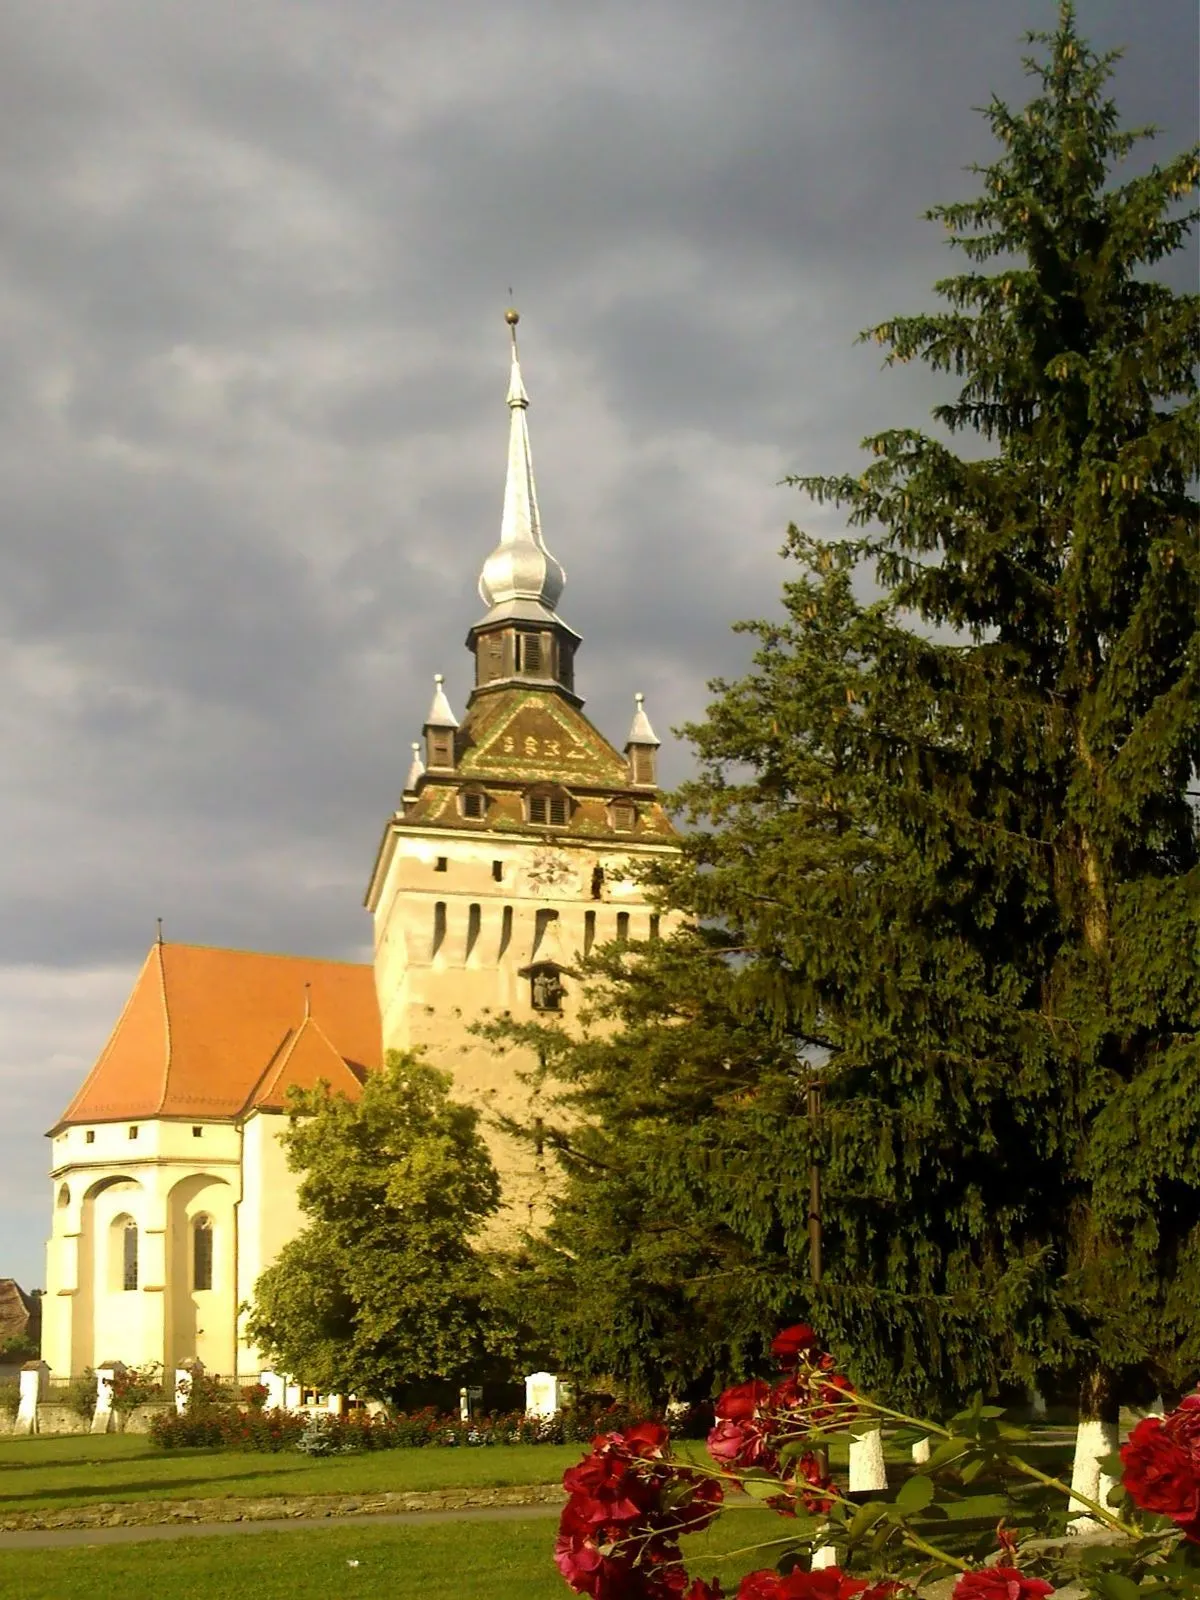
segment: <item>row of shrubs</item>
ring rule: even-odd
[[[426,1447],[480,1447],[525,1444],[588,1443],[596,1434],[625,1430],[646,1416],[618,1404],[595,1403],[570,1408],[551,1418],[530,1418],[519,1412],[476,1416],[467,1421],[431,1407],[415,1412],[369,1415],[359,1410],[342,1417],[223,1405],[191,1406],[184,1414],[165,1413],[150,1420],[150,1436],[154,1444],[165,1449],[197,1447],[269,1451],[297,1449],[311,1455]],[[692,1408],[673,1414],[668,1425],[677,1437],[702,1437],[711,1423],[711,1409]]]

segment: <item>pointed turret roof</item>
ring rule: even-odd
[[[565,571],[548,550],[542,536],[526,414],[529,403],[520,368],[516,334],[518,312],[510,309],[506,316],[512,334],[511,370],[507,401],[510,411],[510,435],[500,541],[484,563],[479,582],[479,592],[489,610],[484,623],[516,618],[558,621],[554,612],[565,583]]]
[[[427,769],[421,755],[421,747],[419,742],[415,741],[411,744],[412,754],[412,759],[404,787],[404,794],[415,794],[420,780]]]
[[[444,691],[444,676],[439,673],[434,676],[435,689],[430,709],[424,724],[424,728],[442,728],[457,729],[459,725],[458,719],[454,714]]]
[[[627,749],[632,746],[649,746],[658,747],[660,743],[644,710],[644,695],[640,692],[635,694],[635,712],[626,744]]]

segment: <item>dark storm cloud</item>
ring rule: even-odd
[[[775,555],[789,517],[832,529],[777,483],[788,471],[852,467],[858,439],[878,425],[919,419],[939,391],[926,374],[879,374],[879,352],[852,343],[863,325],[925,304],[950,261],[925,207],[973,192],[962,165],[989,157],[987,126],[971,110],[995,90],[1021,103],[1021,31],[1053,22],[1051,0],[785,0],[409,5],[367,0],[211,0],[203,6],[117,0],[67,6],[12,0],[0,16],[0,821],[0,1059],[10,1111],[3,1142],[4,1270],[38,1282],[45,1150],[39,1137],[98,1050],[161,913],[174,938],[359,957],[370,943],[360,899],[382,822],[394,803],[437,669],[462,705],[476,573],[497,532],[506,425],[503,300],[516,288],[546,537],[569,571],[563,614],[585,635],[581,683],[597,722],[620,741],[639,687],[661,733],[702,709],[705,680],[745,659],[728,622],[772,610],[783,572]],[[1191,0],[1082,0],[1081,25],[1099,46],[1129,45],[1115,88],[1128,121],[1162,123],[1164,154],[1195,137],[1196,20]]]

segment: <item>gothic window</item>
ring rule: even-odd
[[[132,1220],[127,1220],[122,1230],[122,1291],[136,1291],[138,1287],[138,1228]]]
[[[550,964],[534,968],[530,975],[531,989],[531,1002],[533,1009],[544,1012],[560,1012],[562,1008],[564,990],[558,970]]]
[[[193,1288],[198,1291],[213,1289],[213,1230],[210,1217],[201,1215],[194,1220],[192,1227]]]

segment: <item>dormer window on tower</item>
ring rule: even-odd
[[[633,800],[626,797],[617,797],[610,801],[608,809],[610,826],[617,832],[631,832],[635,830],[637,819],[637,807]]]
[[[488,814],[489,800],[485,791],[478,787],[469,787],[460,790],[458,798],[459,813],[463,818],[471,820],[484,820]]]
[[[543,786],[526,791],[525,800],[526,821],[535,826],[566,827],[570,822],[572,810],[572,799],[566,790],[556,786]]]

